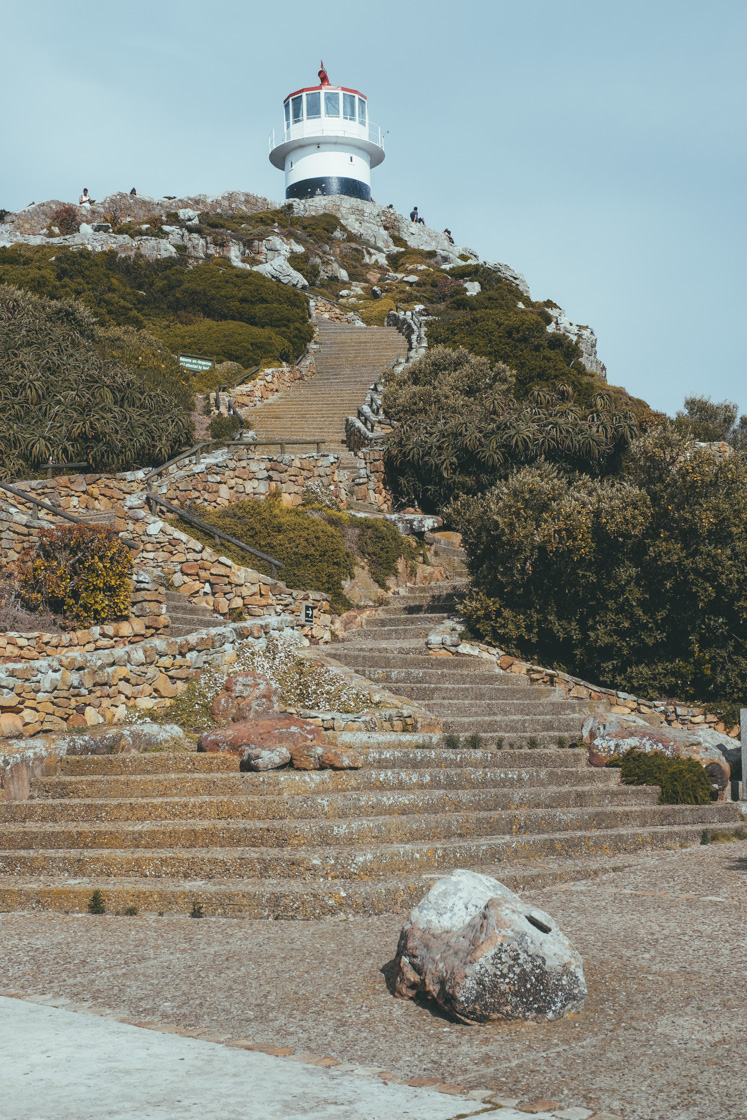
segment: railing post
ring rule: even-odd
[[[742,781],[742,790],[741,801],[747,801],[747,708],[741,708],[740,713],[741,747]]]
[[[280,449],[280,453],[281,455],[285,455],[285,443],[280,441],[279,445]]]

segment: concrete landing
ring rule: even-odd
[[[474,1115],[486,1107],[482,1102],[422,1088],[386,1083],[376,1077],[325,1069],[207,1041],[165,1034],[112,1020],[0,997],[0,1063],[3,1069],[1,1114],[5,1120],[170,1120],[308,1120],[446,1120]],[[504,1120],[511,1120],[510,1113],[501,1110]]]

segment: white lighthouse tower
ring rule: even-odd
[[[322,62],[318,85],[301,89],[289,94],[284,101],[284,126],[279,136],[273,131],[270,136],[270,161],[276,167],[285,171],[286,198],[310,198],[320,195],[345,195],[365,200],[371,200],[371,168],[381,163],[385,156],[381,129],[369,122],[366,96],[356,90],[331,84]]]

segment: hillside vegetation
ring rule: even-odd
[[[129,327],[147,331],[175,352],[180,350],[241,363],[246,368],[267,361],[293,360],[313,338],[306,298],[300,293],[249,270],[236,269],[228,260],[220,257],[189,266],[184,259],[150,261],[141,256],[123,257],[112,251],[97,253],[80,252],[69,248],[42,246],[0,249],[0,281],[55,300],[74,298],[89,307],[103,327]]]
[[[144,466],[160,464],[192,441],[192,391],[182,380],[182,370],[167,349],[150,336],[133,328],[100,328],[93,313],[75,300],[49,300],[6,285],[0,285],[0,477],[10,479],[37,471],[48,462],[87,462],[93,470],[122,471],[137,463]]]

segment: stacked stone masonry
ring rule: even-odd
[[[459,621],[450,621],[435,628],[427,637],[427,649],[432,656],[476,656],[493,661],[498,671],[524,676],[534,685],[558,689],[566,698],[585,700],[605,711],[620,715],[638,715],[652,725],[665,724],[672,727],[695,730],[703,725],[736,738],[740,733],[739,725],[728,726],[716,715],[699,706],[691,706],[665,701],[649,701],[624,692],[595,685],[560,671],[546,668],[514,657],[494,647],[477,642],[462,642],[458,634],[464,624]]]

